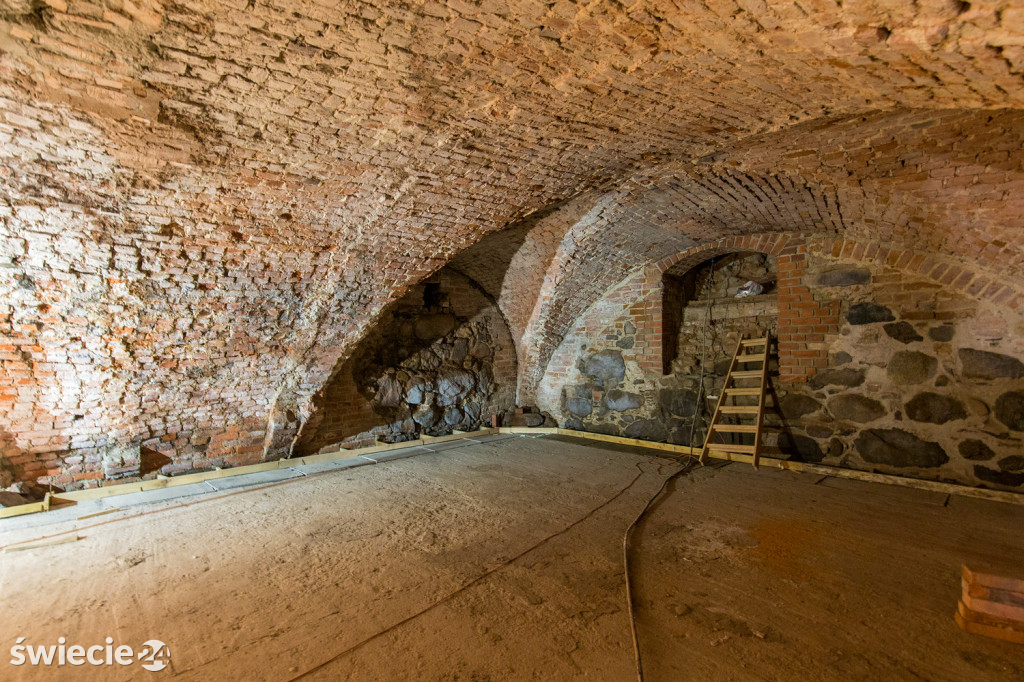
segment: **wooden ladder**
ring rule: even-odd
[[[769,353],[769,337],[754,339],[740,340],[730,366],[721,394],[718,399],[700,455],[700,461],[703,465],[709,456],[719,458],[748,460],[757,468],[761,448]],[[754,434],[754,445],[714,442],[715,434]],[[719,423],[723,415],[749,416],[754,418],[753,424],[727,424]],[[756,398],[756,404],[727,404],[726,398]],[[740,368],[740,366],[761,362],[761,367],[756,369]],[[757,383],[756,386],[740,386],[737,382]],[[737,458],[729,455],[741,455]]]

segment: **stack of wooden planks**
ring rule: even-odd
[[[1014,578],[974,571],[963,565],[962,570],[962,596],[954,618],[963,631],[1017,643],[1024,644],[1024,579]]]

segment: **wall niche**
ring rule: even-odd
[[[515,349],[507,326],[493,301],[466,277],[446,267],[411,289],[384,314],[351,356],[337,369],[317,400],[317,408],[300,441],[299,452],[308,453],[338,447],[352,447],[381,442],[403,442],[425,434],[439,436],[489,425],[491,415],[514,408],[517,367]]]

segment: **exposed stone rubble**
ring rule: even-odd
[[[376,440],[396,443],[422,435],[449,435],[454,429],[471,430],[490,424],[492,414],[501,414],[513,408],[516,370],[514,349],[508,330],[492,302],[466,278],[446,268],[398,301],[348,360],[343,362],[316,401],[317,412],[304,431],[297,453],[370,444]]]

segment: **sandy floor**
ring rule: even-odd
[[[640,452],[551,438],[508,438],[377,465],[297,479],[277,486],[234,494],[216,493],[44,528],[0,530],[0,545],[78,528],[79,541],[0,556],[1,679],[171,677],[191,679],[261,679],[386,680],[635,679],[621,564],[622,533],[676,465]],[[961,561],[1024,565],[1024,508],[915,491],[734,465],[699,471],[679,479],[637,532],[634,573],[647,679],[860,679],[1011,680],[1024,678],[1024,648],[961,633],[953,622]],[[137,647],[150,638],[166,642],[172,652],[170,669],[155,674],[133,667],[32,668],[10,666],[6,649],[21,635],[29,644],[102,643],[105,636]]]

